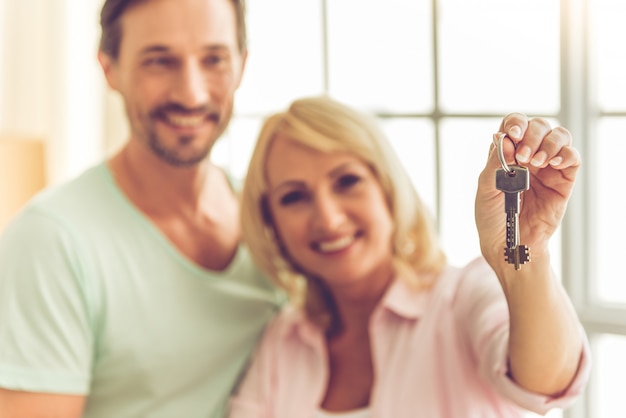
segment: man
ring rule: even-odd
[[[281,296],[253,267],[244,248],[239,248],[238,202],[225,175],[208,160],[210,150],[227,126],[247,57],[242,0],[106,0],[101,13],[102,38],[98,57],[109,85],[124,98],[131,136],[123,149],[109,160],[90,169],[75,180],[36,196],[7,229],[0,242],[0,417],[116,417],[219,417],[225,412],[227,400],[265,324],[280,302]]]

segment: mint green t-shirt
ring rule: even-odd
[[[85,418],[222,417],[229,395],[238,380],[265,325],[284,298],[252,264],[245,248],[241,247],[231,265],[222,273],[207,271],[188,260],[130,203],[117,187],[105,163],[100,163],[72,181],[41,193],[32,200],[7,228],[0,239],[0,387],[24,391],[87,395]]]

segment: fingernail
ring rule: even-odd
[[[521,130],[519,126],[518,126],[515,125],[510,128],[508,133],[511,137],[516,139],[520,139],[521,135]]]
[[[526,146],[522,146],[520,150],[516,153],[516,158],[519,162],[523,162],[524,163],[528,161],[530,156],[530,151],[531,153],[530,147]]]
[[[538,167],[544,164],[547,158],[547,156],[544,152],[540,152],[536,154],[535,155],[533,159],[532,158],[531,164],[536,167]]]
[[[562,163],[563,159],[563,158],[559,156],[550,160],[549,163],[552,166],[557,166]]]

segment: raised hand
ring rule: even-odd
[[[499,130],[507,135],[503,142],[503,153],[507,164],[517,164],[527,168],[530,176],[530,188],[522,194],[519,217],[519,234],[521,241],[531,249],[532,257],[540,257],[548,251],[548,241],[562,221],[581,161],[579,152],[573,147],[571,134],[567,129],[560,127],[552,128],[546,120],[541,118],[531,118],[519,113],[511,113],[502,120]],[[495,170],[502,167],[496,148],[492,143],[486,165],[480,175],[476,199],[475,216],[483,254],[492,266],[504,264],[505,228],[504,198],[501,191],[495,188]]]

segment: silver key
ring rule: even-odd
[[[516,270],[521,270],[521,265],[530,261],[530,252],[527,246],[519,244],[519,227],[518,222],[520,206],[520,196],[522,192],[529,189],[529,177],[528,170],[523,167],[515,165],[507,165],[508,171],[503,168],[496,170],[496,188],[504,192],[505,198],[506,226],[506,247],[504,251],[505,260],[510,264],[514,264]]]

